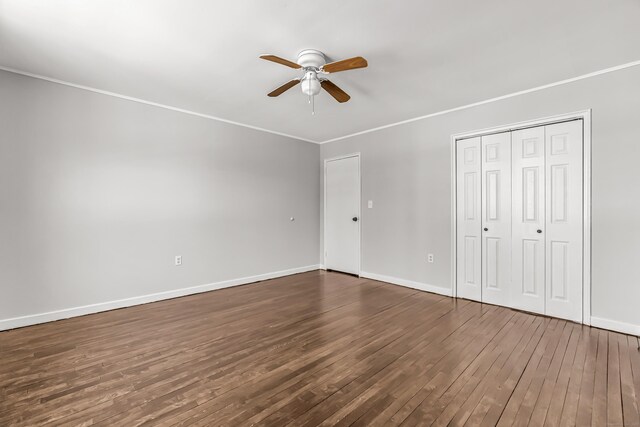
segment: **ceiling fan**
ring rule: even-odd
[[[347,102],[351,97],[336,85],[323,76],[338,72],[367,67],[368,63],[365,59],[360,56],[334,62],[326,63],[325,55],[320,51],[313,49],[306,49],[298,53],[297,62],[290,61],[274,55],[261,55],[260,58],[296,69],[302,69],[304,73],[303,77],[296,78],[288,82],[277,88],[268,94],[269,97],[276,97],[295,86],[301,84],[302,92],[309,96],[309,102],[313,104],[313,97],[317,95],[322,89],[326,90],[331,96],[341,103]]]

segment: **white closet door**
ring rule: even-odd
[[[511,133],[507,132],[493,135],[483,136],[481,140],[482,152],[482,225],[483,229],[482,238],[482,302],[510,306],[511,259]]]
[[[582,290],[583,270],[582,266],[583,248],[583,160],[582,121],[579,120],[545,126],[546,142],[546,225],[543,231],[546,236],[546,315],[582,322]]]
[[[457,159],[457,290],[457,296],[478,301],[481,300],[481,169],[480,137],[457,141],[456,153]]]
[[[512,134],[512,274],[511,296],[512,306],[519,309],[544,314],[545,310],[545,238],[543,232],[545,225],[545,130],[543,126],[515,131]]]

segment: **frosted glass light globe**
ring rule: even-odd
[[[315,96],[319,93],[321,89],[321,85],[319,81],[315,72],[313,71],[308,71],[303,79],[302,78],[301,84],[302,92],[309,96]]]

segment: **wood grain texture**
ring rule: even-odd
[[[340,103],[346,102],[350,100],[350,96],[335,84],[328,80],[322,80],[321,83],[322,88],[327,91],[330,95]]]
[[[495,306],[455,299],[337,273],[316,271],[268,281],[50,323],[0,333],[0,425],[116,425],[209,426],[213,425],[326,426],[463,425],[638,426],[640,422],[640,355],[637,338]]]
[[[368,67],[368,62],[362,57],[358,57],[351,58],[330,63],[326,64],[321,67],[322,70],[328,73],[332,73],[350,70]]]
[[[267,55],[261,55],[260,58],[269,61],[283,65],[294,69],[298,69],[302,68],[300,65],[294,62],[280,57],[275,55],[271,55],[269,54]]]
[[[277,88],[268,94],[267,96],[272,97],[276,97],[300,83],[300,79],[294,79]]]

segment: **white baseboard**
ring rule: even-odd
[[[325,266],[320,264],[290,269],[241,278],[151,294],[112,301],[42,313],[0,320],[0,331],[95,313],[158,301],[241,285],[325,268]],[[445,288],[414,281],[362,271],[360,277],[376,280],[446,296],[452,296],[452,289]],[[632,324],[591,316],[591,326],[632,335],[640,336],[640,325]]]
[[[411,288],[442,295],[452,297],[452,289],[427,284],[399,278],[372,273],[361,271],[360,277],[371,279]]]
[[[142,304],[199,293],[266,280],[320,269],[319,265],[308,266],[273,272],[247,277],[167,291],[123,299],[42,313],[0,320],[0,331],[58,320]]]
[[[638,325],[622,322],[605,319],[597,317],[591,316],[591,326],[623,333],[638,336],[640,336],[640,325]]]

